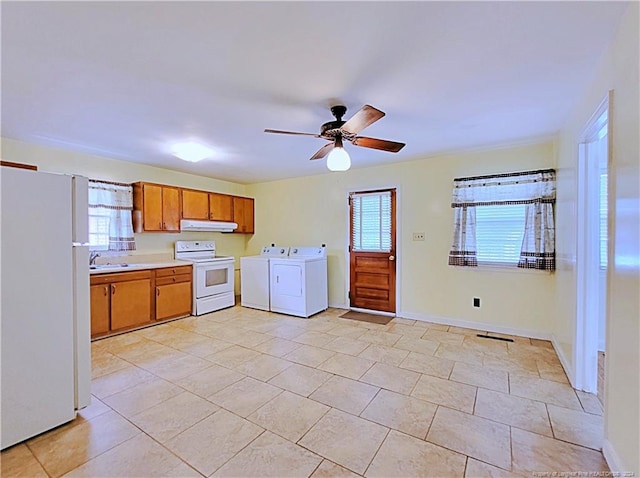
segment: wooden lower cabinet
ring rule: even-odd
[[[110,331],[110,288],[109,284],[99,284],[90,286],[91,327],[91,336],[102,335]]]
[[[156,320],[160,320],[188,315],[191,313],[192,300],[191,293],[191,281],[185,282],[167,284],[165,285],[156,285]]]
[[[155,316],[156,320],[161,320],[183,316],[190,315],[192,308],[192,266],[178,266],[180,267],[165,268],[156,270],[155,295]]]
[[[153,322],[191,315],[192,302],[192,265],[168,268],[154,269],[120,273],[95,274],[90,277],[91,329],[92,338],[106,336],[111,333],[153,324]]]
[[[152,270],[143,270],[133,272],[98,274],[90,276],[91,294],[91,332],[92,338],[113,332],[152,323],[153,318],[152,313],[152,303],[151,286],[153,278]]]
[[[147,323],[152,321],[151,310],[151,302],[149,294],[151,287],[151,279],[141,279],[111,284],[111,330],[117,330]]]

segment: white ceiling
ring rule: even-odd
[[[325,173],[325,162],[307,160],[326,142],[312,137],[264,134],[265,128],[317,133],[322,123],[333,120],[328,107],[339,102],[348,106],[347,119],[366,103],[388,114],[361,134],[407,143],[398,154],[346,145],[355,168],[409,160],[448,151],[522,141],[556,134],[588,83],[598,59],[611,40],[626,4],[615,2],[50,2],[1,2],[2,41],[2,136],[243,183]],[[220,150],[220,157],[192,165],[170,155],[170,142],[194,139]]]

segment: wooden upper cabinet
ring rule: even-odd
[[[162,231],[163,214],[162,195],[162,187],[160,186],[149,184],[141,185],[141,195],[140,199],[142,204],[141,208],[143,217],[143,230],[148,231]],[[135,188],[134,190],[134,198],[135,196]],[[135,199],[134,201],[134,208],[135,206]]]
[[[180,232],[181,202],[180,188],[148,183],[134,183],[134,209],[142,211],[142,231],[167,232]]]
[[[229,195],[202,191],[182,189],[182,217],[185,219],[218,221],[233,221],[233,197]]]
[[[209,193],[201,191],[197,191],[185,189],[181,189],[182,199],[182,216],[184,219],[203,220],[209,220]]]
[[[234,222],[238,223],[238,228],[233,232],[254,234],[254,199],[212,192],[195,190],[150,183],[140,182],[133,184],[134,190],[134,210],[142,212],[142,227],[134,214],[134,230],[146,232],[180,232],[180,219]]]
[[[254,233],[254,198],[233,197],[233,220],[238,224],[238,228],[233,232],[240,233]]]
[[[181,213],[180,196],[180,192],[179,188],[163,186],[162,190],[163,213],[163,230],[169,232],[180,232],[180,219]]]
[[[234,217],[233,210],[233,197],[228,195],[215,193],[209,193],[209,220],[216,221],[226,221],[228,222],[233,221]]]

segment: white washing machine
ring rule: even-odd
[[[288,257],[271,259],[270,269],[271,279],[270,293],[271,305],[271,311],[307,318],[328,308],[327,259],[325,245],[321,247],[291,247]]]
[[[262,248],[260,255],[241,257],[240,261],[241,267],[241,273],[240,277],[241,287],[241,306],[268,311],[270,310],[270,261],[274,258],[287,257],[289,253],[289,247],[284,247],[276,246],[272,244],[272,246],[266,246]]]

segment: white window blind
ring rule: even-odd
[[[600,182],[599,221],[600,265],[600,269],[606,269],[608,264],[607,252],[608,236],[608,228],[607,224],[608,210],[608,195],[607,174],[600,174]]]
[[[100,208],[92,208],[89,217],[89,244],[90,250],[108,250],[109,242],[110,219],[107,214],[100,214],[97,212]]]
[[[477,259],[478,263],[517,266],[519,259],[525,226],[525,205],[494,205],[490,206],[476,206],[476,237]]]
[[[356,193],[351,196],[352,222],[352,246],[354,251],[367,252],[390,252],[392,247],[391,240],[391,191],[382,191],[384,192],[366,193]]]

